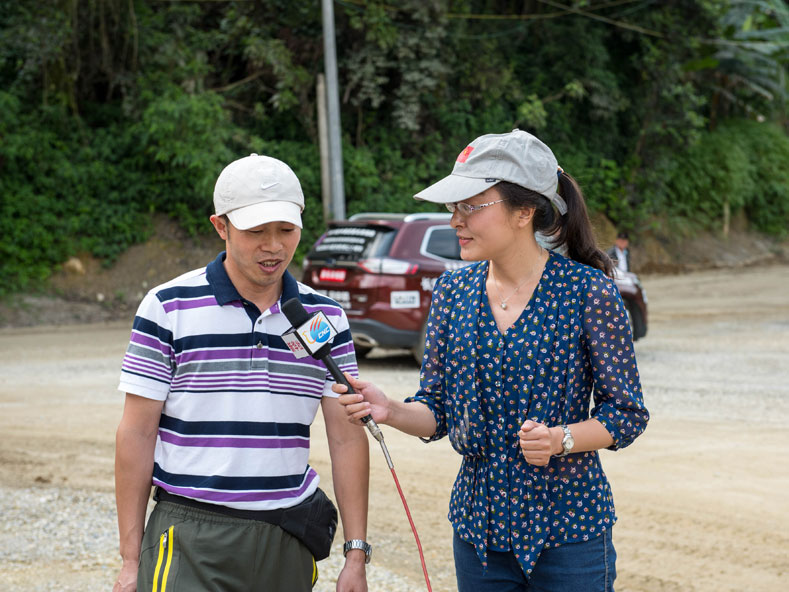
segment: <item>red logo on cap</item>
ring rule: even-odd
[[[457,160],[458,163],[465,163],[468,158],[473,150],[475,148],[472,146],[468,146],[458,155]]]

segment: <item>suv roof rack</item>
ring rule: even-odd
[[[367,220],[385,219],[396,220],[402,220],[408,216],[407,214],[401,213],[365,212],[367,213],[358,213],[353,215],[348,218],[348,221]]]
[[[442,213],[435,213],[423,212],[407,214],[403,213],[392,213],[370,212],[368,213],[358,213],[353,215],[348,218],[349,221],[380,220],[380,219],[393,220],[400,220],[407,222],[422,220],[447,220],[451,218],[450,212]]]
[[[452,215],[448,212],[438,212],[432,213],[423,212],[419,213],[408,214],[404,219],[404,221],[408,222],[416,220],[449,220]]]

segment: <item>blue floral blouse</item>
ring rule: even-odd
[[[553,457],[546,468],[527,464],[520,451],[517,432],[526,418],[551,426],[577,423],[594,416],[613,437],[612,450],[627,446],[645,429],[649,415],[644,405],[626,309],[615,284],[601,272],[551,251],[541,278],[520,318],[503,334],[497,329],[485,288],[489,262],[481,262],[441,275],[434,289],[418,393],[405,401],[418,401],[431,408],[438,427],[430,442],[448,435],[452,445],[464,458],[452,491],[448,517],[460,538],[474,545],[482,565],[487,567],[487,550],[513,551],[526,575],[531,572],[542,549],[593,538],[610,528],[616,520],[610,487],[596,451]]]

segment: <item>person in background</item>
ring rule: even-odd
[[[199,590],[309,592],[317,579],[316,560],[328,555],[337,522],[337,510],[318,486],[320,477],[308,463],[311,426],[320,405],[326,426],[335,493],[346,538],[346,559],[335,589],[346,592],[367,592],[365,566],[371,547],[365,542],[368,498],[368,444],[364,430],[348,423],[325,367],[313,358],[296,359],[281,337],[291,326],[282,311],[282,303],[297,297],[309,312],[321,310],[338,330],[331,352],[341,368],[355,376],[357,367],[346,315],[338,304],[296,281],[286,270],[300,241],[304,198],[299,181],[288,165],[274,158],[254,154],[231,163],[219,174],[214,191],[215,214],[209,219],[227,248],[204,268],[189,272],[148,292],[139,306],[123,363],[119,389],[127,393],[116,440],[116,494],[122,566],[113,591],[195,592]],[[144,521],[152,485],[156,486],[156,504],[144,529]]]
[[[613,246],[607,251],[608,256],[610,257],[617,269],[623,272],[630,272],[630,260],[629,237],[628,233],[623,231],[618,232],[618,233]]]
[[[616,574],[612,529],[616,520],[611,490],[597,450],[626,448],[644,431],[649,417],[643,398],[626,309],[614,282],[609,258],[596,247],[583,196],[572,177],[559,168],[551,149],[534,136],[516,129],[510,133],[481,135],[459,154],[451,175],[417,194],[415,198],[447,205],[460,245],[462,259],[476,263],[441,275],[434,289],[418,391],[403,402],[391,399],[372,383],[348,377],[357,393],[348,394],[344,385],[333,386],[351,421],[357,424],[364,415],[429,442],[448,436],[453,448],[464,458],[451,495],[449,516],[452,526],[456,576],[459,592],[611,592]],[[567,257],[538,245],[534,232],[550,237],[554,246],[566,247]]]

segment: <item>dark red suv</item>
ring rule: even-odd
[[[347,221],[330,222],[327,232],[320,237],[304,260],[302,281],[342,305],[348,317],[357,355],[364,356],[375,347],[410,349],[418,363],[422,360],[425,335],[425,325],[436,280],[445,270],[458,268],[469,263],[461,260],[457,236],[450,224],[451,215],[446,213],[395,214],[382,213],[367,213],[354,215]],[[619,273],[615,279],[628,309],[634,340],[644,336],[647,330],[647,308],[646,295],[636,275]]]
[[[446,270],[466,265],[460,258],[458,240],[449,223],[450,213],[428,213],[406,214],[367,213],[354,215],[347,221],[330,222],[327,232],[320,237],[304,260],[302,282],[341,303],[348,317],[357,355],[364,356],[375,347],[409,348],[420,363],[423,355],[426,320],[436,279]]]

